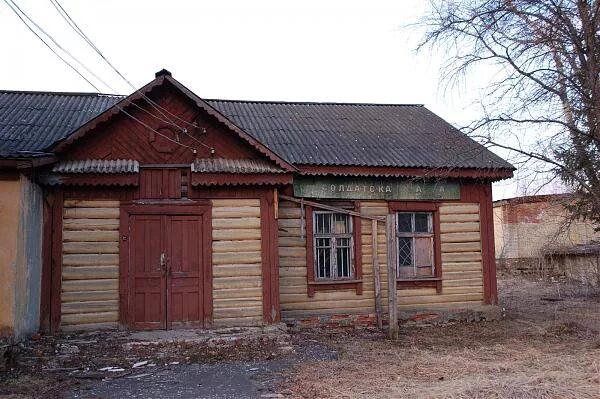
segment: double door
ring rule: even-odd
[[[206,270],[209,266],[206,255],[205,233],[207,220],[202,210],[195,211],[190,207],[184,207],[180,214],[175,210],[167,214],[143,212],[129,214],[128,292],[129,302],[128,316],[130,329],[168,329],[180,327],[203,327],[208,316],[206,297],[213,294],[205,291],[211,287],[206,280]]]

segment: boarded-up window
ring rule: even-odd
[[[396,220],[397,244],[397,276],[401,279],[407,279],[433,277],[435,272],[434,267],[434,248],[433,215],[431,212],[398,212]]]
[[[354,277],[353,246],[353,240],[352,219],[348,214],[329,212],[314,211],[313,216],[313,227],[315,278],[321,280],[334,279],[349,279]]]

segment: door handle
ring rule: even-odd
[[[160,266],[163,273],[166,273],[166,266],[167,264],[166,259],[166,255],[164,252],[160,254]]]

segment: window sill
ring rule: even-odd
[[[355,289],[357,295],[362,295],[362,288],[363,280],[328,280],[326,281],[311,281],[307,283],[308,287],[308,296],[313,297],[316,291],[325,291],[338,290]]]
[[[433,277],[431,278],[407,279],[397,279],[397,289],[423,288],[436,288],[437,294],[441,293],[442,289],[442,278],[438,277]]]

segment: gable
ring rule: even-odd
[[[271,164],[275,162],[216,117],[201,107],[175,86],[163,80],[162,83],[154,85],[144,94],[156,104],[150,103],[137,92],[95,119],[87,123],[77,132],[55,147],[59,159],[63,161],[93,159],[101,160],[130,159],[138,161],[142,165],[170,164],[188,165],[197,159],[209,158],[270,160]]]

